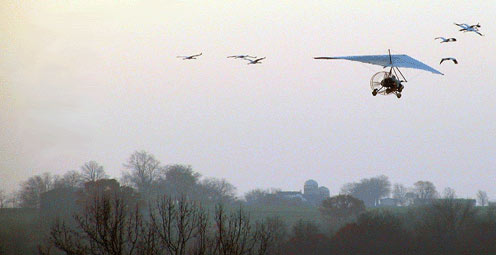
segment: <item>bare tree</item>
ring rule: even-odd
[[[476,195],[477,196],[477,200],[480,206],[487,206],[488,204],[488,197],[486,192],[481,190],[479,190]]]
[[[236,254],[240,255],[257,254],[266,254],[270,250],[275,251],[275,242],[282,243],[282,237],[284,230],[280,221],[272,221],[251,223],[248,216],[240,207],[238,211],[228,214],[221,205],[216,207],[214,219],[210,218],[201,205],[184,198],[174,199],[169,197],[165,197],[149,207],[149,217],[142,217],[137,202],[136,207],[120,197],[107,192],[95,194],[92,199],[86,201],[85,209],[74,216],[74,223],[58,221],[51,227],[48,246],[39,248],[40,254],[49,254],[52,247],[66,254],[127,254],[132,255],[136,254],[145,255],[166,254],[183,255],[187,254],[206,255],[221,255]]]
[[[449,187],[446,187],[443,191],[443,198],[446,199],[455,199],[456,197],[456,195],[455,190]]]
[[[167,251],[167,254],[173,254],[178,255],[191,254],[193,251],[191,247],[198,247],[197,252],[205,250],[206,227],[208,223],[206,213],[202,208],[194,203],[187,200],[183,197],[177,200],[170,197],[165,197],[157,203],[155,207],[150,210],[150,218],[152,229],[157,235],[159,243],[159,248]]]
[[[264,224],[258,224],[255,231],[252,230],[249,217],[241,208],[236,212],[227,215],[223,207],[217,205],[214,219],[215,223],[215,240],[211,248],[210,254],[219,254],[226,255],[231,254],[236,255],[251,254],[255,253],[262,254],[266,253],[271,235],[267,228]]]
[[[77,188],[82,186],[83,184],[83,180],[81,174],[78,172],[73,170],[65,173],[62,177],[56,176],[54,176],[54,183],[53,188]]]
[[[136,188],[139,192],[144,193],[148,193],[152,184],[157,178],[162,168],[159,161],[152,155],[144,151],[137,151],[132,154],[128,160],[128,161],[124,166],[129,170],[123,173],[123,182],[132,186]]]
[[[4,208],[6,205],[7,196],[4,190],[0,189],[0,208]]]
[[[19,191],[15,191],[7,195],[6,203],[9,207],[14,208],[19,207],[20,199]]]
[[[284,248],[284,245],[288,238],[288,227],[284,221],[278,216],[277,216],[267,218],[264,222],[267,226],[268,233],[271,233],[271,237],[269,241],[269,245],[267,248],[267,254],[273,254],[277,255],[282,254],[287,254],[287,252]]]
[[[408,201],[407,195],[408,191],[408,190],[404,185],[400,184],[395,184],[393,187],[392,193],[392,197],[398,201],[399,206],[403,206],[407,205]]]
[[[94,197],[90,203],[86,205],[82,213],[74,216],[76,227],[72,227],[71,224],[59,221],[51,228],[49,240],[52,245],[66,254],[113,254],[117,255],[126,254],[155,254],[153,253],[145,253],[145,251],[150,251],[149,240],[154,238],[154,233],[147,226],[144,222],[137,206],[134,210],[127,205],[118,196],[112,197],[100,194]]]
[[[91,161],[84,163],[84,164],[81,168],[81,176],[84,182],[96,181],[102,179],[108,178],[108,175],[106,175],[103,166],[99,165],[96,161]]]
[[[429,181],[417,181],[414,185],[415,193],[417,194],[417,198],[424,201],[427,200],[431,200],[438,197],[438,194],[435,187],[433,183]]]
[[[55,179],[50,173],[44,173],[42,174],[31,177],[26,181],[21,184],[21,189],[19,192],[19,201],[21,207],[30,208],[39,208],[40,201],[40,197],[41,193],[51,190],[54,187]]]

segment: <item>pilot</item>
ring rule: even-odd
[[[392,77],[392,78],[394,82],[394,88],[400,92],[401,92],[404,87],[401,83],[402,82],[398,79],[397,78],[394,74]]]
[[[395,87],[394,83],[395,84],[394,78],[393,80],[391,77],[388,77],[383,80],[383,84],[382,84],[384,87],[391,88]]]

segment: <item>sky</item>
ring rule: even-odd
[[[254,188],[279,188],[285,190],[302,190],[305,179],[313,179],[336,195],[343,184],[384,174],[393,182],[411,186],[418,180],[431,180],[441,192],[446,187],[454,188],[459,197],[474,197],[477,190],[486,190],[490,199],[496,200],[496,84],[495,3],[491,1],[449,1],[410,1],[105,1],[1,1],[0,6],[0,188],[11,192],[30,176],[46,172],[62,174],[69,170],[77,170],[85,161],[94,160],[102,164],[109,175],[119,179],[125,162],[134,151],[144,150],[154,155],[164,164],[187,164],[206,177],[224,178],[236,186],[240,195]],[[389,48],[393,54],[407,54],[443,72],[444,76],[413,69],[401,69],[408,80],[400,100],[393,96],[371,96],[370,76],[383,69],[376,66],[346,61],[313,60],[313,56],[333,56],[386,54]],[[248,54],[266,58],[262,65],[246,65],[245,61],[225,58],[235,54]],[[454,23],[480,23],[483,36],[459,32]],[[175,56],[204,53],[197,61],[183,61]],[[456,43],[440,43],[433,39],[439,36],[458,38]],[[456,57],[460,64],[438,63],[442,57]]]

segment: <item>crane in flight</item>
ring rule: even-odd
[[[479,34],[481,36],[483,36],[484,35],[479,32],[479,28],[482,26],[479,23],[475,25],[469,25],[465,23],[460,24],[456,23],[453,23],[456,25],[460,27],[461,29],[458,31],[467,32],[473,32]]]
[[[440,39],[441,39],[441,42],[439,43],[453,42],[457,41],[456,38],[448,38],[440,37],[436,37],[435,40]]]
[[[454,62],[454,64],[458,64],[458,62],[455,58],[449,57],[447,58],[442,58],[440,62],[440,64],[444,62],[445,61],[450,61],[450,60]]]
[[[202,55],[202,53],[198,54],[189,56],[177,56],[177,58],[182,58],[183,60],[187,60],[198,59],[196,58]]]
[[[233,56],[229,56],[226,58],[242,59],[254,58],[254,59],[258,58],[256,56],[244,55],[231,55]]]
[[[248,61],[250,62],[246,64],[259,64],[263,63],[261,61],[265,59],[267,57],[262,57],[264,58],[258,58],[253,60],[245,58],[244,59]]]

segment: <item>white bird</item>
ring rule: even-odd
[[[440,39],[442,40],[441,43],[449,42],[453,42],[457,41],[456,38],[448,38],[440,37],[436,37],[435,40]]]
[[[250,62],[246,64],[261,64],[261,61],[265,59],[267,57],[263,57],[263,58],[254,59],[254,60],[243,58],[248,61]]]
[[[256,56],[244,55],[235,55],[231,56],[226,57],[228,58],[241,59],[253,58],[257,58]]]
[[[473,32],[479,34],[481,36],[483,36],[484,35],[480,33],[478,29],[479,28],[481,27],[480,24],[473,25],[469,25],[465,23],[459,24],[457,23],[453,23],[456,25],[462,28],[458,31],[469,32]]]
[[[177,56],[177,58],[182,58],[184,60],[198,59],[196,58],[202,55],[202,53],[199,54],[188,56]]]
[[[447,58],[442,58],[440,62],[440,64],[444,62],[444,61],[448,61],[450,60],[454,62],[454,64],[458,64],[458,62],[455,58],[449,57]]]

